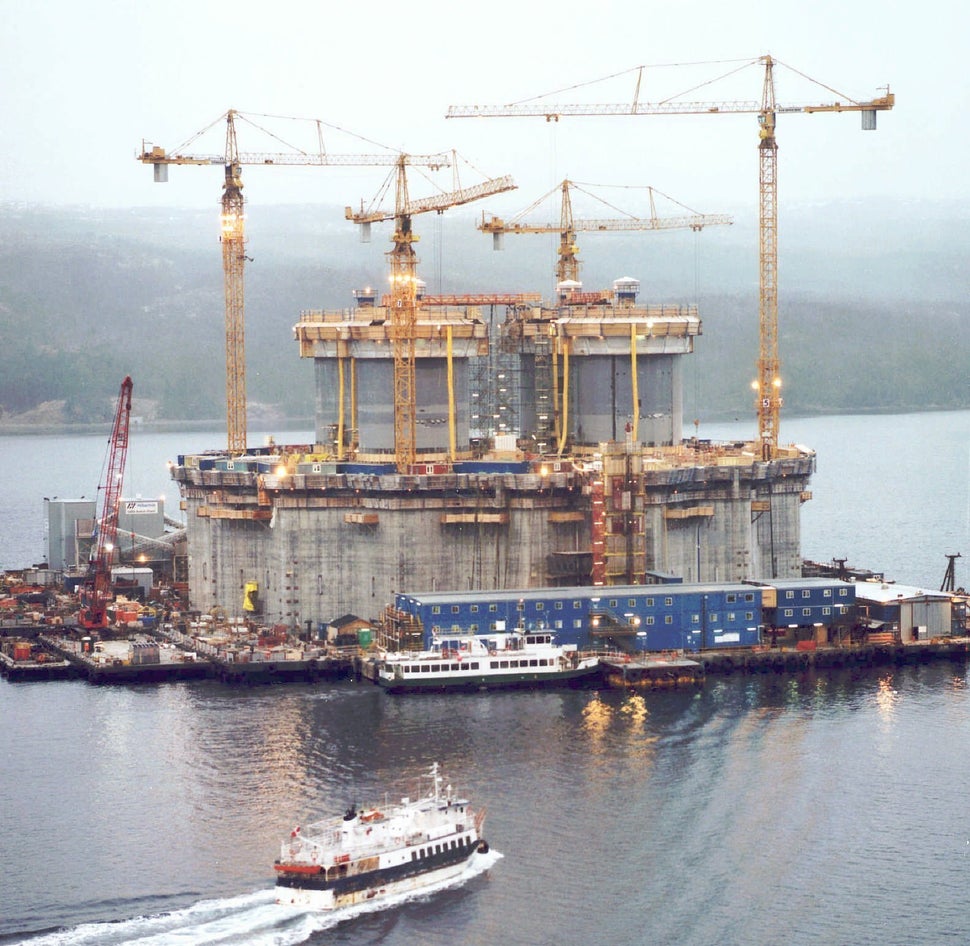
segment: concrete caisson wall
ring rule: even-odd
[[[371,619],[401,591],[466,591],[548,587],[557,584],[553,557],[588,554],[594,544],[590,489],[597,472],[537,474],[451,474],[439,476],[355,475],[278,475],[205,471],[178,466],[174,472],[187,506],[191,607],[205,612],[218,605],[231,614],[241,614],[245,582],[258,581],[262,622],[292,626],[324,622],[347,612]],[[800,575],[800,509],[814,465],[814,454],[772,462],[648,469],[629,477],[630,494],[624,499],[622,483],[607,492],[607,528],[628,529],[635,542],[620,534],[618,549],[629,549],[629,562],[620,551],[610,558],[607,585],[655,571],[679,575],[686,581],[739,581],[753,576],[791,578]]]

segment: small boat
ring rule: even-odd
[[[281,846],[280,858],[273,864],[277,874],[277,903],[315,910],[333,910],[397,894],[417,891],[434,884],[455,879],[474,866],[475,859],[488,852],[488,845],[482,836],[485,808],[472,809],[468,800],[452,792],[435,762],[425,780],[430,783],[414,798],[403,796],[399,802],[360,807],[352,804],[343,815],[294,829]]]
[[[375,681],[391,693],[437,690],[472,690],[572,684],[596,675],[599,670],[599,658],[592,654],[580,654],[575,644],[558,645],[551,631],[516,631],[486,634],[437,634],[430,650],[412,653],[389,653],[377,662]]]

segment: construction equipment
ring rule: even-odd
[[[956,559],[962,557],[961,553],[950,554],[945,553],[948,563],[940,589],[941,592],[953,593],[956,589],[955,570],[955,565]]]
[[[708,85],[751,65],[759,64],[764,67],[761,101],[680,101],[680,95],[669,96],[662,101],[651,103],[639,102],[639,94],[645,66],[635,67],[636,83],[632,102],[609,104],[554,104],[533,99],[505,106],[450,106],[447,112],[447,118],[539,116],[551,121],[570,116],[616,115],[625,116],[698,114],[709,115],[757,114],[759,123],[759,244],[760,262],[758,379],[752,384],[756,398],[761,458],[768,461],[776,455],[778,441],[778,426],[781,403],[777,324],[777,146],[775,131],[777,113],[861,112],[863,130],[875,130],[877,112],[892,109],[895,97],[887,87],[883,96],[867,101],[859,101],[850,97],[823,104],[776,104],[773,66],[784,65],[766,54],[703,83]],[[832,92],[831,88],[793,69],[804,78]]]
[[[579,190],[601,203],[607,202],[576,182],[564,178],[561,184],[538,199],[527,208],[506,221],[493,215],[489,221],[484,216],[477,229],[493,235],[493,249],[500,249],[502,237],[507,233],[560,233],[560,239],[556,275],[558,283],[579,281],[579,250],[576,240],[576,232],[590,232],[689,228],[696,231],[710,225],[732,224],[731,216],[698,214],[676,201],[689,214],[672,217],[661,217],[657,215],[653,188],[648,186],[650,217],[641,218],[628,213],[625,217],[610,219],[574,219],[570,190]],[[558,190],[561,190],[561,204],[560,223],[534,224],[523,222],[525,218]],[[672,199],[657,191],[668,200]]]
[[[95,518],[96,540],[89,564],[89,575],[83,595],[83,605],[79,613],[79,623],[86,629],[95,629],[107,626],[107,605],[111,602],[112,586],[111,568],[117,533],[118,517],[128,445],[129,424],[131,409],[132,379],[128,376],[122,381],[109,443],[108,457],[99,498],[100,505]]]
[[[489,179],[465,189],[457,184],[453,191],[411,201],[409,197],[406,170],[407,162],[402,154],[395,171],[387,179],[376,200],[386,193],[393,177],[395,184],[395,204],[393,212],[376,206],[356,212],[350,207],[346,207],[345,218],[362,226],[362,237],[369,238],[369,224],[393,219],[396,227],[392,236],[393,248],[387,254],[390,264],[391,303],[389,311],[389,326],[393,347],[394,428],[395,460],[398,471],[406,474],[416,461],[415,329],[417,320],[417,258],[412,245],[419,239],[412,229],[412,217],[417,214],[433,211],[440,213],[449,208],[513,189],[515,185],[510,176]]]
[[[204,166],[223,165],[224,169],[221,222],[225,301],[227,434],[229,452],[238,455],[246,452],[247,442],[244,312],[244,265],[249,259],[245,254],[243,181],[241,169],[243,165],[276,166],[312,166],[316,167],[394,165],[401,161],[434,169],[449,166],[448,153],[428,155],[403,155],[394,149],[382,154],[329,154],[323,145],[323,127],[335,128],[317,119],[288,119],[292,121],[314,123],[317,131],[318,151],[311,152],[289,145],[281,138],[257,124],[247,115],[231,109],[170,153],[143,140],[138,160],[154,166],[154,182],[168,182],[168,165]],[[238,118],[290,148],[283,152],[243,152],[238,149],[236,122]],[[223,119],[226,123],[225,147],[222,154],[198,154],[187,151],[193,143]]]

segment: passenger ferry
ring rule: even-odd
[[[273,865],[277,873],[277,903],[315,910],[333,910],[397,894],[418,891],[430,885],[460,877],[465,870],[475,867],[475,859],[489,851],[481,832],[486,809],[473,809],[468,800],[452,791],[435,762],[425,780],[429,784],[416,798],[402,797],[399,802],[363,806],[351,805],[344,815],[293,830],[282,843],[280,857]]]
[[[377,663],[376,682],[390,693],[405,692],[535,687],[545,685],[574,684],[599,673],[599,657],[580,653],[575,644],[558,645],[551,631],[515,631],[485,634],[440,634],[435,637],[431,650],[413,653],[388,653]]]

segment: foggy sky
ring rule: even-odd
[[[445,120],[450,104],[500,104],[563,88],[559,101],[632,101],[635,76],[625,71],[642,64],[755,59],[766,52],[849,97],[872,99],[888,84],[898,97],[895,110],[878,114],[879,131],[861,132],[859,114],[780,116],[778,122],[780,203],[848,202],[865,197],[966,198],[970,187],[961,166],[967,133],[967,80],[957,63],[970,21],[965,5],[922,4],[918,17],[869,0],[854,3],[735,0],[520,3],[501,0],[479,5],[444,2],[278,3],[176,1],[136,5],[125,0],[0,0],[0,69],[2,73],[0,202],[129,206],[215,207],[222,183],[220,168],[171,168],[169,184],[152,184],[151,168],[134,161],[143,138],[173,149],[231,107],[246,112],[319,118],[374,142],[415,153],[455,149],[484,174],[512,174],[520,190],[485,201],[482,209],[511,215],[567,176],[583,182],[654,186],[696,210],[713,214],[756,204],[758,173],[756,116],[608,117],[566,119],[553,126],[538,118]],[[246,200],[268,204],[301,201],[355,204],[374,195],[386,174],[381,168],[246,168]],[[778,102],[825,102],[840,97],[778,69]],[[730,86],[704,88],[688,98],[760,98],[762,73],[755,66]],[[332,152],[375,151],[370,144],[329,132],[326,144]],[[669,71],[651,70],[640,101],[663,94]],[[222,125],[192,150],[222,150]],[[268,145],[247,132],[240,134],[241,150],[264,150]],[[626,74],[592,87],[581,84],[616,72]],[[415,178],[412,197],[431,191]],[[707,67],[708,78],[732,67]],[[450,190],[448,175],[434,179]]]

